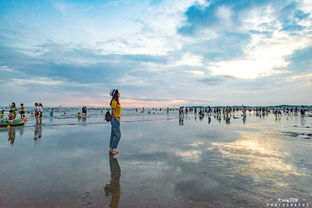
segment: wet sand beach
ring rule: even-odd
[[[87,118],[78,119],[73,116],[61,116],[51,119],[44,117],[42,125],[35,125],[33,118],[23,127],[0,128],[0,208],[27,207],[96,207],[205,207],[269,207],[280,200],[295,199],[311,207],[312,201],[312,138],[311,133],[312,117],[306,116],[283,115],[278,119],[272,114],[260,118],[254,113],[248,113],[245,122],[238,113],[236,119],[227,120],[222,116],[220,121],[212,115],[209,120],[207,113],[201,120],[192,113],[187,114],[181,123],[178,117],[178,112],[140,115],[126,111],[121,123],[121,138],[118,155],[110,158],[108,151],[111,124],[105,122],[100,112],[91,113]]]

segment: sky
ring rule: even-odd
[[[6,106],[13,102],[31,105],[36,102],[41,102],[46,106],[108,106],[110,101],[109,90],[117,87],[121,93],[121,105],[127,107],[156,107],[202,105],[247,105],[312,104],[312,0],[91,0],[23,0],[0,0],[0,106]]]

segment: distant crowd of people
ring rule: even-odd
[[[9,111],[6,117],[5,112],[5,110],[1,110],[0,113],[0,118],[2,119],[2,123],[4,121],[9,123],[13,123],[16,119],[17,120],[17,116],[18,112],[20,114],[20,118],[18,120],[27,120],[26,116],[26,112],[25,107],[23,103],[20,104],[20,108],[18,109],[16,106],[15,102],[12,102],[9,108]],[[34,112],[31,112],[32,115],[33,113],[36,119],[36,123],[42,123],[43,109],[43,105],[40,103],[35,103],[35,107]],[[30,113],[29,110],[28,113]]]
[[[199,111],[199,115],[203,115],[204,112],[209,114],[213,113],[214,114],[221,114],[230,115],[235,112],[241,111],[243,116],[244,115],[248,112],[252,112],[253,111],[257,113],[272,113],[278,115],[282,114],[282,113],[290,115],[299,115],[297,114],[305,115],[305,113],[310,110],[309,109],[304,107],[282,107],[278,106],[272,107],[244,107],[246,106],[238,107],[232,107],[228,106],[224,107],[209,107],[211,106],[205,107],[185,107],[183,106],[179,108],[179,117],[183,116],[185,113],[192,112],[197,113],[197,109]],[[169,110],[166,111],[169,112]]]

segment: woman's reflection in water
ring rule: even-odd
[[[16,132],[16,128],[14,127],[9,127],[11,128],[7,128],[8,135],[8,139],[9,143],[13,145],[15,140]]]
[[[109,207],[112,208],[118,208],[119,206],[119,202],[121,194],[120,184],[120,180],[121,170],[116,157],[115,159],[113,155],[111,155],[109,156],[109,160],[111,175],[111,179],[109,184],[106,184],[104,188],[105,194],[108,198],[111,194],[112,197],[110,201]]]
[[[42,128],[41,124],[36,124],[34,131],[34,140],[40,139],[42,136]]]

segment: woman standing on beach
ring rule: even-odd
[[[38,124],[39,114],[40,114],[39,111],[39,107],[38,103],[35,103],[34,115],[36,120],[36,124]]]
[[[120,140],[121,135],[120,128],[120,124],[121,110],[121,106],[119,101],[120,95],[118,89],[114,89],[112,90],[111,90],[110,94],[112,97],[110,104],[110,105],[112,109],[112,118],[111,122],[112,128],[111,128],[110,147],[109,152],[114,155],[118,153],[118,151],[116,151],[116,149]]]
[[[43,109],[43,106],[40,102],[38,105],[39,112],[39,116],[40,124],[42,123]]]

